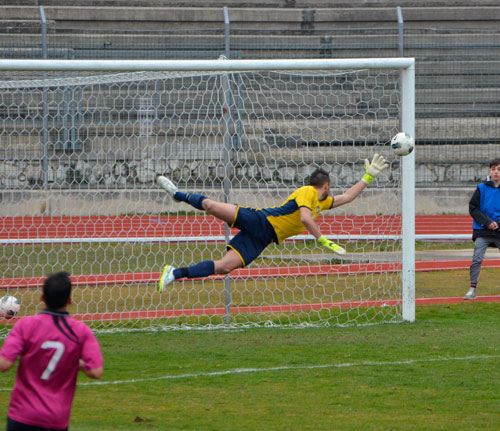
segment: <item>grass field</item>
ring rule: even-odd
[[[416,323],[297,329],[266,328],[239,330],[203,330],[98,334],[105,360],[105,374],[100,381],[92,381],[81,374],[75,399],[70,429],[74,431],[99,430],[295,430],[496,430],[500,429],[500,319],[500,303],[469,302],[461,304],[417,307]],[[416,297],[462,296],[468,288],[468,271],[416,272]],[[485,269],[481,273],[478,295],[498,295],[500,291],[498,269]],[[15,371],[0,375],[0,429],[3,428]]]
[[[454,305],[418,307],[416,323],[343,328],[275,329],[267,328],[238,331],[179,331],[100,334],[99,338],[105,358],[105,376],[97,383],[81,375],[72,415],[71,430],[420,430],[498,430],[500,422],[500,393],[497,388],[500,377],[500,304],[472,303]],[[14,375],[13,371],[0,376],[1,429],[6,412]]]

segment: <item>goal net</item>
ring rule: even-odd
[[[402,160],[394,156],[387,144],[393,134],[413,126],[403,114],[408,103],[402,103],[401,68],[377,62],[377,67],[357,66],[307,69],[310,62],[304,61],[297,67],[254,70],[213,70],[116,72],[40,71],[36,76],[24,70],[0,75],[0,186],[3,192],[0,213],[1,270],[0,293],[16,296],[21,302],[21,315],[31,315],[41,311],[40,291],[45,275],[63,270],[71,274],[74,286],[71,315],[90,323],[96,330],[112,330],[247,326],[356,325],[403,321],[405,300],[411,305],[411,289],[405,299],[404,284],[411,286],[411,264],[405,268],[402,207]],[[173,282],[162,294],[157,292],[157,282],[165,264],[182,267],[223,257],[226,242],[237,232],[213,217],[172,199],[154,184],[158,174],[170,177],[181,190],[200,193],[220,201],[255,207],[279,206],[296,188],[307,185],[311,172],[320,166],[330,172],[333,195],[341,193],[361,179],[366,159],[379,152],[390,162],[390,169],[375,180],[354,202],[320,215],[317,220],[323,234],[344,246],[349,252],[341,258],[318,246],[308,232],[268,247],[254,263],[229,275]],[[2,335],[13,321],[2,320]],[[233,65],[231,60],[210,63]]]

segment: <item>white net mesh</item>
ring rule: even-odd
[[[40,311],[40,286],[45,275],[62,269],[71,273],[75,284],[71,313],[99,329],[204,327],[235,325],[342,325],[401,321],[401,201],[399,165],[385,143],[399,130],[400,104],[397,70],[360,70],[356,71],[303,71],[216,73],[129,73],[76,76],[62,72],[46,79],[16,80],[15,74],[0,83],[0,186],[3,192],[0,213],[2,249],[0,267],[2,292],[20,299],[24,316]],[[317,218],[322,233],[346,246],[348,253],[342,260],[318,247],[306,233],[269,247],[250,267],[235,271],[225,279],[220,276],[174,283],[162,294],[156,293],[156,282],[165,263],[180,267],[223,256],[226,237],[223,223],[184,204],[174,202],[153,184],[157,175],[168,175],[180,189],[251,207],[277,206],[299,186],[307,184],[310,173],[319,166],[330,172],[335,195],[342,192],[362,177],[365,159],[378,152],[392,162],[390,173],[381,176],[354,202]]]

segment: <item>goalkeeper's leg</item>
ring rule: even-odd
[[[222,259],[215,261],[204,261],[189,267],[179,268],[174,268],[169,265],[165,266],[164,270],[159,282],[159,292],[162,292],[165,287],[177,279],[182,278],[196,278],[207,277],[214,274],[226,274],[236,269],[241,268],[249,264],[260,255],[265,248],[273,241],[273,233],[269,224],[269,231],[263,230],[256,231],[255,235],[247,231],[241,231],[235,235],[228,245],[228,250]],[[248,213],[252,214],[252,210],[242,209],[243,219],[248,219]],[[254,222],[259,221],[254,218]]]
[[[212,215],[230,224],[234,222],[237,211],[237,206],[233,204],[223,203],[212,200],[203,195],[187,193],[179,191],[176,185],[171,180],[164,176],[159,176],[157,179],[157,184],[162,188],[176,200],[188,203],[196,209],[206,211]]]
[[[201,262],[192,266],[179,268],[174,268],[170,265],[166,265],[158,284],[158,291],[162,292],[165,287],[174,281],[180,278],[202,278],[217,274],[225,274],[243,266],[240,256],[233,250],[229,250],[222,259],[215,261],[210,260]]]

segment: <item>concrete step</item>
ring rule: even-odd
[[[266,90],[259,92],[241,90],[240,95],[242,104],[250,104],[263,113],[270,113],[274,110],[291,114],[318,117],[343,112],[347,115],[359,115],[368,114],[378,108],[381,104],[380,100],[387,98],[387,89],[367,90],[361,89],[353,93],[349,91],[327,89],[300,94]],[[475,111],[480,110],[483,104],[485,109],[493,109],[497,113],[500,109],[500,87],[492,88],[420,88],[416,93],[417,113],[430,112],[435,109],[439,110],[454,109]],[[171,95],[165,95],[154,102],[170,115],[188,114],[195,111],[207,114],[217,111],[221,105],[218,95],[211,92],[201,93],[197,89],[189,91],[177,91]],[[123,86],[122,91],[116,90],[113,96],[109,95],[104,96],[90,92],[82,98],[78,97],[78,101],[85,104],[85,109],[100,112],[106,117],[119,101],[119,110],[131,115],[138,114],[139,107],[137,98],[130,95],[130,86]],[[37,112],[41,107],[41,92],[33,93],[30,97],[30,103],[26,103],[24,91],[5,96],[1,102],[7,106],[23,107],[18,111]],[[51,111],[55,113],[64,108],[61,93],[58,100],[51,96]],[[397,110],[396,100],[390,106],[387,101],[383,105],[390,110]]]
[[[81,145],[75,155],[81,154],[87,157],[92,154],[102,160],[120,160],[120,154],[126,154],[130,160],[140,160],[144,152],[169,152],[169,157],[187,160],[200,160],[205,158],[206,151],[211,153],[210,160],[221,160],[225,141],[219,136],[158,136],[146,137],[133,135],[123,136],[100,136],[78,137]],[[392,151],[389,145],[384,145],[382,141],[376,146],[354,146],[347,144],[343,146],[325,147],[296,145],[287,147],[278,147],[262,141],[250,141],[242,139],[244,151],[238,152],[236,158],[240,165],[247,165],[272,163],[278,167],[301,166],[316,162],[328,164],[338,163],[361,164],[365,158],[370,157],[375,151],[398,167],[400,160]],[[420,145],[417,141],[417,149],[415,153],[415,160],[418,166],[419,183],[425,176],[430,184],[435,176],[443,176],[442,169],[455,165],[461,165],[473,171],[472,165],[477,165],[480,173],[479,180],[485,176],[485,166],[490,160],[498,144],[479,143],[474,145],[463,144],[443,145]],[[0,160],[40,160],[43,153],[43,146],[34,134],[18,137],[19,142],[5,146],[0,151]],[[68,142],[51,136],[48,142],[48,148],[52,160],[56,161]],[[423,175],[424,171],[435,172],[431,175]]]
[[[434,60],[430,61],[426,61],[420,60],[416,66],[416,74],[420,76],[426,75],[474,75],[477,73],[485,75],[497,74],[499,69],[499,60],[489,61],[472,61],[468,62],[460,61],[451,61],[446,63],[446,66],[443,62]]]
[[[385,142],[398,127],[397,121],[393,119],[386,120],[340,117],[333,119],[297,119],[293,121],[281,120],[242,121],[240,132],[242,139],[246,142],[266,142],[269,146],[273,143],[286,145],[285,141],[277,143],[274,139],[292,139],[288,142],[294,146],[318,142],[328,143],[351,142]],[[145,125],[139,121],[128,121],[115,119],[111,122],[108,117],[94,119],[87,117],[77,117],[74,126],[80,139],[103,139],[129,137],[149,139],[180,139],[187,137],[198,136],[205,140],[210,140],[215,136],[217,140],[222,140],[221,125],[217,118],[208,119],[202,122],[186,121],[181,118],[159,118]],[[483,143],[477,141],[478,136],[486,142],[488,137],[498,139],[498,127],[496,119],[472,117],[456,119],[450,118],[439,118],[435,116],[427,119],[416,118],[416,135],[418,142],[427,143],[420,148],[430,149],[444,147],[449,141],[464,142],[459,147],[464,148],[468,145],[475,150],[482,147]],[[37,122],[20,119],[16,122],[2,120],[2,135],[9,138],[3,140],[3,148],[23,148],[29,142],[39,145],[40,141],[41,120]],[[50,140],[66,140],[72,128],[72,123],[69,118],[65,123],[62,118],[55,120],[50,116]],[[150,130],[150,137],[144,135],[144,129]]]
[[[131,48],[138,45],[142,48],[178,47],[205,47],[223,42],[223,33],[203,33],[201,29],[199,34],[179,31],[179,33],[160,32],[146,33],[131,33],[93,32],[48,34],[46,43],[63,46],[67,45],[87,47],[92,46],[101,47],[105,44],[110,47],[115,47],[120,49]],[[340,34],[332,31],[309,35],[290,35],[263,31],[244,34],[238,32],[231,35],[231,46],[240,48],[244,46],[267,46],[314,47],[324,45],[330,45],[334,47],[356,49],[373,49],[378,47],[391,46],[397,43],[397,36],[396,31],[375,32],[364,34],[360,34],[353,30],[351,34]],[[500,42],[498,33],[462,32],[440,33],[430,34],[424,33],[406,33],[405,38],[405,49],[439,49],[443,52],[459,50],[477,52],[493,50],[497,53]],[[40,34],[28,34],[20,40],[16,35],[0,34],[0,44],[19,45],[40,44]],[[0,21],[0,26],[5,24],[25,21]],[[39,20],[25,22],[40,25]]]
[[[457,87],[462,89],[464,91],[492,87],[500,87],[500,74],[489,74],[459,75],[441,74],[421,76],[417,75],[416,80],[416,89],[428,89],[439,88],[443,89],[448,88],[456,89]],[[499,66],[498,65],[500,71],[500,64]]]
[[[464,7],[471,6],[470,0],[388,0],[381,1],[377,0],[292,0],[213,0],[209,2],[204,0],[91,0],[0,0],[0,5],[7,6],[59,6],[124,7],[181,7],[185,8],[200,7],[221,8],[225,6],[229,8],[257,8],[261,9],[272,8],[352,8],[356,9],[363,8],[400,7],[404,8],[409,7]],[[474,5],[479,6],[497,6],[498,2],[494,0],[475,0]]]
[[[36,37],[41,41],[41,24],[40,20],[19,20],[11,19],[13,20],[8,20],[0,19],[0,44],[2,44],[2,38],[5,36],[10,36],[16,39],[15,45],[26,43],[23,40],[25,35],[29,37],[32,33]],[[55,21],[51,21],[47,23],[47,27],[51,28],[55,26]],[[19,34],[23,34],[23,38],[19,39]]]
[[[111,21],[115,23],[126,22],[130,23],[129,29],[140,28],[150,28],[156,22],[158,27],[169,22],[169,26],[176,24],[201,23],[206,26],[210,23],[223,24],[223,16],[221,8],[181,7],[114,7],[48,6],[44,8],[47,19],[55,20],[59,26],[72,25],[80,26],[82,22],[102,23]],[[276,24],[284,24],[290,28],[299,28],[312,30],[326,25],[331,28],[333,23],[348,23],[354,27],[360,26],[375,26],[395,24],[396,16],[394,7],[382,7],[378,8],[320,8],[312,9],[266,8],[264,14],[260,8],[238,8],[231,11],[231,23],[235,28],[253,26],[272,28]],[[491,26],[497,28],[500,24],[500,6],[496,6],[446,7],[410,7],[403,10],[405,22],[409,24],[417,22],[421,25],[428,23],[444,22],[473,24],[479,27]],[[39,8],[32,6],[2,6],[0,8],[2,19],[39,19]]]
[[[91,0],[0,0],[0,5],[11,6],[82,6],[128,7],[205,7],[254,8],[356,8],[407,7],[466,7],[471,5],[471,1],[463,0],[387,0],[382,1],[378,0],[294,0],[213,0],[209,2],[204,0]],[[496,0],[475,0],[474,5],[479,6],[495,6],[499,4]]]

